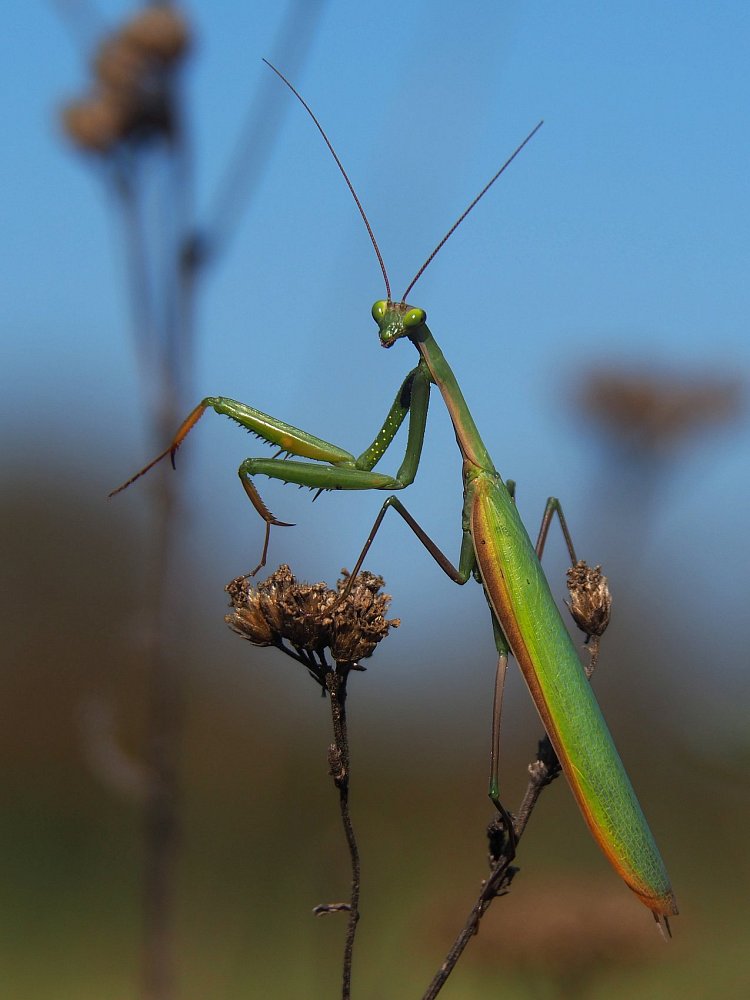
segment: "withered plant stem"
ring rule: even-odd
[[[346,686],[349,670],[340,664],[337,669],[327,672],[325,676],[326,688],[329,694],[334,736],[334,742],[330,748],[329,759],[332,777],[339,792],[340,811],[351,863],[351,886],[348,913],[349,913],[342,965],[342,1000],[348,1000],[351,996],[351,975],[354,943],[359,916],[359,906],[361,875],[359,852],[349,810],[348,800],[350,759],[349,752],[347,722],[345,705],[347,690]]]

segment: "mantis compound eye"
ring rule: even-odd
[[[371,311],[374,320],[379,324],[385,316],[387,309],[387,302],[384,300],[377,300],[373,306]]]
[[[413,308],[405,313],[403,319],[404,326],[410,329],[423,325],[426,321],[426,315],[425,311],[419,308]]]

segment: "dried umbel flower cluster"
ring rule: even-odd
[[[142,10],[115,32],[104,39],[96,51],[93,62],[94,85],[90,94],[67,105],[62,111],[63,125],[70,139],[83,151],[106,155],[125,140],[144,141],[158,134],[169,134],[173,125],[169,87],[170,78],[187,51],[190,41],[190,32],[184,16],[173,7],[158,5]]]
[[[322,582],[311,584],[297,582],[288,565],[281,565],[269,578],[255,586],[249,577],[236,578],[226,588],[233,610],[224,618],[231,629],[257,646],[275,646],[289,653],[290,646],[310,669],[312,664],[325,665],[326,648],[337,664],[351,667],[372,654],[376,646],[401,621],[385,618],[391,598],[380,591],[384,584],[383,578],[366,571],[354,578],[344,599],[340,597],[351,580],[345,569],[335,591]]]

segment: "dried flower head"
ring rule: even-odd
[[[234,609],[232,613],[225,616],[225,620],[231,629],[257,646],[269,646],[274,644],[274,634],[260,607],[260,595],[251,587],[246,587],[246,577],[239,577],[229,583],[225,588],[230,597],[230,602]]]
[[[376,646],[400,620],[385,618],[391,597],[379,592],[385,583],[382,578],[366,571],[354,578],[346,596],[341,597],[349,582],[349,575],[345,570],[335,592],[322,582],[312,584],[300,583],[287,565],[282,565],[264,581],[255,586],[250,577],[239,577],[226,586],[233,610],[224,618],[231,629],[254,644],[261,646],[274,645],[290,653],[287,643],[306,664],[320,681],[316,666],[325,666],[325,650],[329,649],[336,663],[350,667],[372,654]]]
[[[71,102],[62,109],[62,121],[65,132],[75,145],[87,152],[104,154],[110,151],[122,136],[127,124],[127,119],[122,105],[109,99],[107,95],[99,95]]]
[[[63,112],[63,122],[66,133],[79,148],[86,152],[106,155],[114,151],[119,143],[143,144],[160,135],[169,135],[174,127],[174,89],[171,82],[179,60],[187,49],[190,39],[188,24],[184,17],[171,7],[152,6],[138,13],[118,30],[105,37],[97,47],[92,63],[93,84],[89,96],[68,106]]]
[[[389,594],[379,593],[385,582],[382,578],[365,570],[355,578],[347,596],[333,611],[331,654],[337,663],[355,663],[372,655],[377,644],[386,637],[390,628],[399,626],[401,620],[384,618],[392,599]],[[350,576],[346,570],[342,570],[342,578],[336,583],[340,594],[349,584]]]
[[[336,596],[323,582],[311,584],[297,582],[288,565],[283,565],[265,581],[258,585],[260,608],[271,629],[280,639],[288,641],[292,646],[314,652],[321,652],[330,645],[331,637],[330,630],[331,620],[328,611]]]
[[[579,629],[589,636],[601,636],[609,624],[612,600],[607,579],[603,574],[600,566],[589,567],[585,561],[580,560],[567,571],[567,584],[570,595],[569,609]]]

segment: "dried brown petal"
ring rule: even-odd
[[[567,571],[567,584],[570,595],[569,609],[579,629],[588,636],[601,636],[609,624],[612,601],[607,579],[603,574],[600,566],[589,567],[585,561],[579,561]]]
[[[742,403],[742,383],[733,378],[635,370],[601,369],[590,373],[579,395],[582,408],[602,426],[627,446],[648,453],[668,450],[684,439],[710,425],[726,422],[736,416]]]

